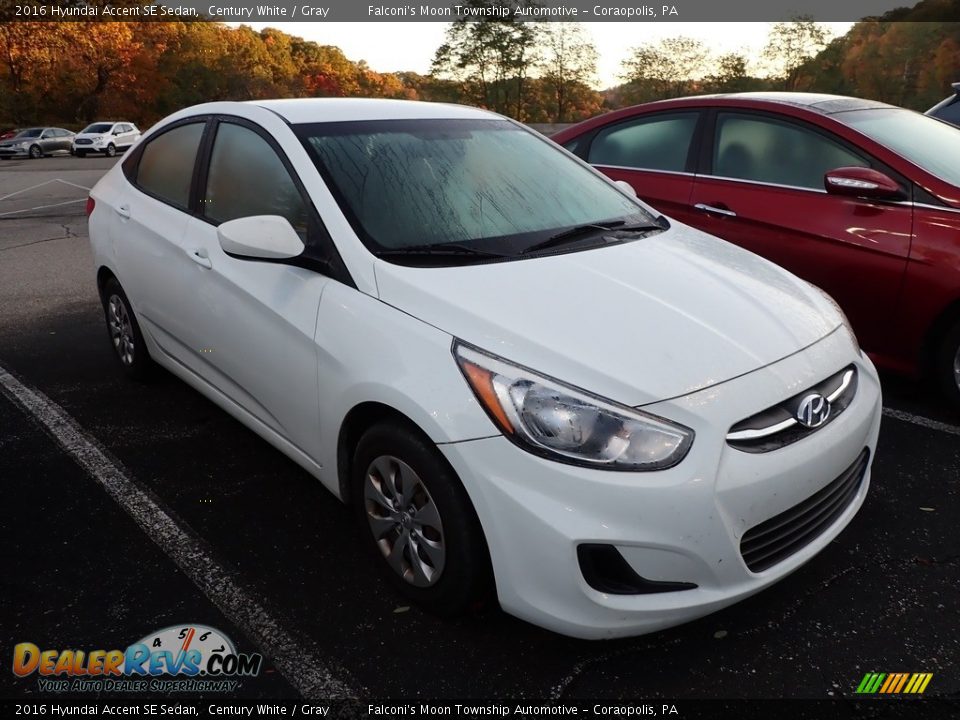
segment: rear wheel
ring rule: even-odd
[[[118,281],[112,277],[106,283],[103,290],[102,299],[107,327],[111,343],[116,357],[125,373],[138,380],[146,380],[153,372],[153,363],[146,348],[140,328],[128,299]]]
[[[940,349],[936,365],[936,374],[942,391],[951,402],[955,408],[960,409],[960,322],[957,322],[946,335]]]
[[[37,145],[32,145],[29,150],[29,157],[32,159],[37,159],[41,157],[42,153],[41,148]]]
[[[115,145],[112,143],[107,146],[106,151],[106,157],[114,157],[117,151]]]
[[[479,606],[487,597],[491,583],[488,553],[480,525],[466,492],[453,471],[431,441],[402,422],[388,421],[374,426],[363,435],[357,446],[352,467],[355,506],[365,544],[400,592],[430,612],[447,616],[459,614],[473,606]]]

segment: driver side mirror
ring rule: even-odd
[[[277,260],[288,259],[298,256],[304,251],[305,245],[287,219],[274,215],[260,215],[240,218],[222,223],[217,229],[218,240],[223,251],[229,255],[245,259]]]
[[[899,185],[886,174],[872,168],[856,167],[843,167],[827,172],[824,177],[824,185],[827,192],[831,194],[854,197],[877,199],[903,199],[903,193]]]

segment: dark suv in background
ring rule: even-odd
[[[960,126],[960,103],[957,102],[960,97],[960,82],[952,83],[955,92],[953,95],[946,98],[925,112],[926,115],[937,118],[954,125]]]

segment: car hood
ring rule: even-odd
[[[377,260],[375,268],[379,299],[481,349],[619,402],[635,406],[680,396],[761,368],[805,348],[834,331],[843,322],[837,310],[814,287],[756,255],[676,222],[668,231],[655,236],[596,249],[522,260],[445,268],[412,268]]]
[[[74,135],[74,139],[78,139],[82,138],[94,140],[99,139],[103,139],[108,136],[108,134],[102,133],[78,133]]]

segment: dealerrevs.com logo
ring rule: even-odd
[[[260,675],[263,659],[260,654],[238,653],[232,641],[223,633],[211,627],[195,624],[169,627],[150,634],[123,650],[41,649],[33,643],[23,642],[14,646],[13,673],[22,678],[38,676],[38,690],[42,692],[178,692],[233,692],[240,684],[240,678]]]

